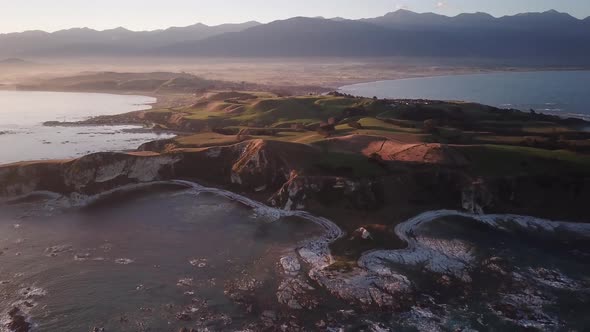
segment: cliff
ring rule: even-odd
[[[267,201],[272,205],[287,209],[304,209],[331,217],[349,232],[363,223],[394,224],[417,213],[434,209],[462,209],[478,213],[512,213],[557,219],[584,220],[590,213],[590,178],[567,174],[504,176],[475,176],[463,165],[407,162],[396,162],[396,167],[383,169],[370,158],[354,159],[354,165],[348,160],[337,161],[338,167],[326,166],[325,155],[321,150],[308,145],[258,139],[227,146],[191,149],[179,149],[166,153],[147,152],[125,153],[97,153],[73,160],[28,162],[0,166],[0,196],[13,197],[25,195],[38,191],[49,191],[67,195],[72,194],[93,195],[125,185],[173,179],[186,179],[224,188]],[[354,167],[362,167],[370,167],[371,174],[359,173]]]

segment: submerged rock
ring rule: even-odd
[[[545,268],[538,267],[540,268],[529,268],[526,272],[526,277],[531,278],[540,283],[544,285],[558,289],[563,289],[575,291],[578,290],[582,290],[584,287],[577,281],[570,278],[559,271],[554,269],[552,270]]]
[[[373,237],[371,233],[365,228],[364,227],[360,227],[352,234],[352,238],[359,238],[363,240],[368,240],[373,239]]]
[[[58,245],[56,246],[50,247],[45,249],[45,253],[49,256],[53,257],[57,256],[62,253],[67,252],[71,252],[73,249],[74,248],[70,245]]]
[[[37,287],[31,286],[32,287],[27,287],[20,290],[19,289],[19,293],[23,298],[27,299],[38,298],[43,297],[47,295],[47,291],[45,289]]]
[[[178,280],[177,285],[177,286],[182,287],[192,287],[193,285],[193,278],[182,278]]]
[[[9,319],[5,326],[9,331],[16,332],[29,332],[32,327],[32,323],[28,322],[22,311],[18,307],[13,307],[8,313],[7,312]]]
[[[539,295],[531,293],[526,289],[522,292],[511,294],[502,294],[500,301],[490,305],[491,309],[502,318],[511,322],[523,328],[532,328],[541,330],[554,329],[559,325],[558,319],[546,313],[544,307],[552,302]]]
[[[301,278],[290,278],[283,281],[278,288],[277,293],[277,298],[278,302],[285,305],[294,310],[305,309],[313,309],[318,305],[318,301],[315,298],[315,296],[308,293],[315,290],[311,285]]]
[[[90,259],[91,255],[90,253],[79,253],[75,255],[74,256],[74,260],[79,261],[88,261],[86,260]]]
[[[200,268],[204,268],[208,266],[208,260],[204,258],[200,258],[198,259],[193,259],[189,261],[190,265]]]
[[[412,283],[404,276],[400,274],[378,275],[360,268],[355,268],[347,272],[323,270],[312,271],[310,276],[337,298],[359,305],[365,308],[375,307],[388,308],[399,308],[405,305],[412,296],[413,290]]]
[[[410,311],[401,315],[401,325],[414,328],[421,332],[433,332],[444,331],[441,327],[442,323],[442,319],[433,313],[430,309],[426,308],[413,307]]]
[[[284,273],[293,276],[299,274],[300,270],[301,270],[301,266],[298,259],[294,255],[290,255],[288,256],[282,257],[280,260],[280,264],[283,269]]]
[[[179,313],[176,315],[176,319],[182,321],[188,321],[192,320],[191,316],[189,314],[182,312],[183,313]]]
[[[115,260],[115,263],[121,265],[128,265],[134,263],[134,261],[133,259],[125,258],[119,258]]]

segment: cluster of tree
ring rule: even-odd
[[[336,125],[338,124],[338,120],[336,118],[332,117],[325,121],[327,122],[322,121],[319,126],[317,130],[318,134],[319,134],[327,138],[331,136],[336,130]]]
[[[359,97],[349,94],[344,93],[337,91],[333,91],[326,94],[329,96],[339,97],[354,98],[359,98]]]

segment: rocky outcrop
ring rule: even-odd
[[[462,192],[462,208],[466,211],[476,214],[484,214],[484,207],[491,205],[492,198],[485,185],[482,180],[471,182],[471,185],[466,185]]]
[[[173,155],[162,155],[150,153],[96,153],[75,160],[55,162],[35,162],[9,165],[0,167],[0,196],[13,196],[24,195],[37,191],[48,191],[66,194],[70,193],[95,194],[121,186],[129,184],[151,182],[171,177],[173,173],[173,165],[180,160],[179,156]]]
[[[261,188],[268,186],[273,186],[279,183],[283,183],[287,178],[291,168],[286,158],[272,149],[269,143],[261,140],[256,140],[242,146],[237,161],[233,164],[231,172],[231,179],[232,183],[248,187],[252,189]]]
[[[60,192],[58,188],[63,187],[63,177],[62,173],[64,166],[68,162],[31,162],[27,163],[12,164],[0,167],[0,195],[5,196],[16,196],[30,193],[34,191],[44,190]]]
[[[470,183],[466,183],[462,190],[462,206],[465,211],[478,214],[489,213],[513,213],[523,215],[529,215],[552,219],[561,219],[586,222],[590,211],[590,207],[585,202],[590,201],[590,178],[565,174],[549,174],[541,176],[525,176],[478,178]]]
[[[162,153],[170,152],[179,147],[175,139],[161,139],[163,140],[158,140],[145,143],[139,146],[138,151],[148,151]]]
[[[318,151],[308,146],[293,143],[259,140],[251,140],[233,145],[209,148],[180,150],[174,154],[183,156],[181,160],[175,164],[175,175],[179,178],[197,179],[209,183],[236,188],[250,192],[262,192],[271,193],[279,189],[289,178],[290,171],[305,169],[317,155]]]
[[[75,160],[27,162],[0,166],[0,196],[15,196],[24,195],[37,191],[48,191],[65,194],[72,193],[95,194],[129,184],[142,183],[179,178],[195,179],[209,183],[225,186],[233,185],[247,190],[257,191],[264,190],[277,190],[287,181],[291,170],[305,167],[306,160],[316,152],[313,148],[296,144],[258,140],[253,140],[234,145],[210,148],[182,150],[162,154],[151,152],[121,153],[96,153]]]
[[[179,156],[170,155],[142,154],[94,154],[74,161],[64,169],[64,183],[68,188],[72,188],[74,192],[96,193],[130,183],[144,183],[172,177],[174,164],[180,160]]]
[[[24,313],[19,309],[19,308],[15,307],[9,311],[8,314],[9,319],[5,326],[9,331],[22,332],[27,332],[31,330],[32,324],[26,320]]]
[[[272,205],[280,207],[287,210],[298,209],[306,209],[311,204],[317,203],[328,206],[338,205],[340,207],[362,210],[379,209],[383,202],[379,194],[378,181],[363,179],[350,179],[334,176],[304,176],[300,175],[296,172],[292,172],[288,180],[269,200]]]

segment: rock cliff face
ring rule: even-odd
[[[540,217],[550,219],[579,221],[586,222],[590,213],[590,206],[585,202],[590,202],[590,178],[565,174],[551,174],[553,175],[535,176],[497,177],[478,179],[463,188],[463,209],[473,213],[510,213]]]
[[[180,160],[174,165],[174,176],[182,178],[195,179],[216,185],[232,187],[247,192],[264,192],[269,193],[278,190],[289,178],[291,171],[307,168],[310,160],[314,160],[320,152],[312,148],[304,145],[282,142],[258,140],[252,140],[229,146],[196,149],[181,150],[172,154],[181,156]]]
[[[463,168],[435,165],[413,165],[405,170],[372,178],[357,178],[331,175],[329,171],[314,169],[314,161],[321,157],[321,150],[306,145],[274,141],[252,140],[233,145],[209,148],[176,150],[168,153],[140,152],[134,153],[97,153],[74,160],[29,162],[0,166],[0,196],[9,197],[28,194],[37,191],[50,191],[63,194],[76,193],[91,195],[125,185],[172,179],[189,179],[242,192],[266,199],[274,206],[289,210],[301,209],[314,210],[318,207],[341,211],[352,210],[370,213],[384,209],[397,210],[408,210],[407,215],[440,208],[461,209],[476,213],[515,213],[540,217],[576,220],[582,220],[590,214],[590,179],[557,175],[538,177],[525,176],[517,177],[473,178]]]
[[[75,160],[27,162],[0,166],[0,196],[25,195],[35,191],[50,191],[65,194],[69,193],[94,194],[128,184],[141,183],[178,178],[189,178],[224,186],[235,186],[244,190],[263,191],[280,188],[288,179],[291,170],[306,167],[306,158],[313,158],[316,153],[316,149],[295,144],[254,140],[230,146],[185,150],[164,154],[149,152],[125,153],[96,153]]]
[[[24,195],[37,191],[50,191],[63,194],[73,193],[90,194],[95,194],[127,184],[150,182],[168,178],[173,174],[172,167],[180,158],[174,155],[161,155],[150,153],[134,153],[130,154],[114,153],[96,153],[75,160],[54,162],[34,162],[8,165],[0,167],[0,196],[13,196]]]
[[[300,175],[294,170],[290,175],[289,179],[284,184],[270,199],[271,204],[282,208],[286,210],[305,209],[309,202],[316,202],[327,206],[334,205],[346,206],[353,209],[365,210],[372,209],[378,209],[382,203],[383,198],[379,196],[378,182],[371,180],[356,180],[332,176],[306,176]]]

